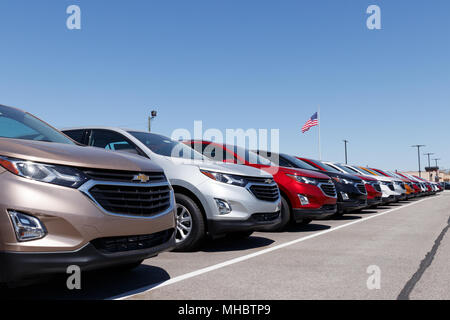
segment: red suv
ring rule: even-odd
[[[280,223],[270,228],[270,231],[276,231],[281,230],[291,221],[306,224],[315,219],[323,219],[336,213],[337,207],[337,195],[335,187],[330,178],[324,174],[307,170],[280,167],[268,160],[247,149],[236,146],[225,145],[207,141],[190,140],[183,142],[205,156],[214,160],[250,166],[261,169],[273,175],[274,179],[278,184],[282,198],[281,221]],[[250,189],[250,192],[256,193],[259,191]]]

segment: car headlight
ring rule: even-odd
[[[208,171],[204,170],[200,170],[202,174],[216,181],[236,186],[244,187],[248,184],[247,180],[240,176],[233,175],[219,172]]]
[[[15,159],[3,157],[0,157],[0,165],[15,175],[36,181],[49,183],[72,188],[77,188],[90,179],[80,171],[74,168],[63,166],[39,163],[25,160]]]
[[[285,174],[289,177],[301,183],[309,184],[313,185],[317,185],[319,184],[319,180],[314,178],[307,177],[295,175],[289,174]]]

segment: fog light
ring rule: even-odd
[[[227,201],[220,199],[215,199],[217,207],[218,207],[219,213],[220,215],[224,215],[229,213],[233,210],[232,209],[230,205]]]
[[[342,195],[343,200],[349,200],[349,197],[347,193],[343,192],[341,192],[341,197]]]
[[[7,211],[10,217],[13,224],[16,235],[18,241],[27,241],[39,239],[45,237],[47,233],[45,228],[39,219],[26,214],[14,211]]]
[[[309,203],[309,201],[307,197],[303,195],[299,194],[298,195],[301,205],[308,205]]]

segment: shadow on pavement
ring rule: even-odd
[[[137,290],[143,287],[169,280],[169,275],[164,269],[157,267],[142,264],[141,266],[132,270],[124,271],[103,270],[83,273],[81,277],[81,290],[71,290],[67,289],[66,284],[67,277],[63,276],[52,277],[48,282],[43,282],[28,286],[9,289],[1,289],[0,294],[0,299],[19,300],[101,300],[106,299],[123,294],[130,291]]]
[[[283,232],[305,232],[320,231],[328,229],[332,228],[331,227],[326,225],[317,224],[313,222],[314,223],[306,224],[308,225],[297,224],[293,224],[287,227],[285,231]]]
[[[374,214],[378,213],[378,211],[372,210],[363,210],[357,213],[360,214]]]
[[[207,252],[236,251],[252,249],[268,246],[275,241],[264,237],[255,236],[251,236],[247,238],[237,239],[228,238],[228,237],[206,242],[200,250],[200,251]]]
[[[336,217],[332,219],[334,220],[339,221],[351,220],[355,220],[363,218],[361,216],[349,215],[344,215],[340,217]]]

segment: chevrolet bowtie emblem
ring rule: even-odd
[[[141,174],[138,175],[133,177],[133,181],[139,181],[143,183],[145,183],[149,181],[150,179],[150,177],[146,175],[141,173]]]
[[[265,182],[266,184],[270,184],[273,183],[273,179],[266,179]]]

